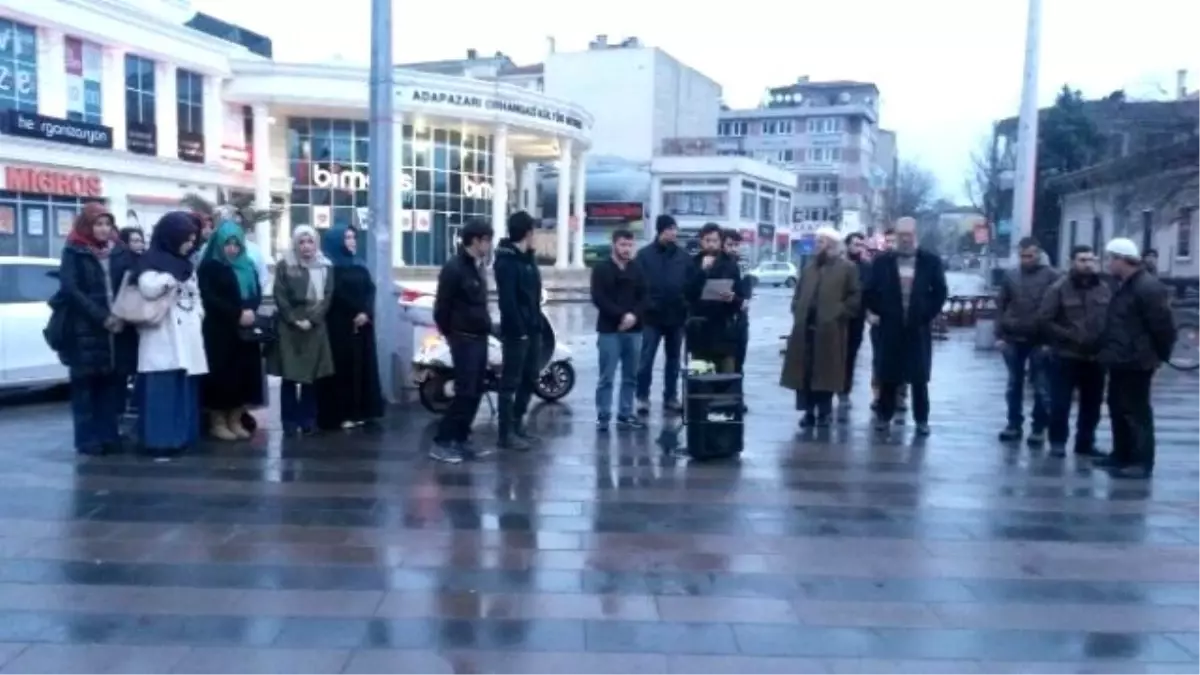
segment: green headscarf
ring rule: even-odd
[[[216,260],[231,267],[238,281],[240,294],[243,300],[252,298],[259,293],[259,282],[254,264],[247,252],[245,234],[241,227],[231,220],[224,220],[206,243],[205,257]],[[227,257],[223,247],[232,240],[239,245],[239,253],[232,258]]]

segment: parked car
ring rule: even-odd
[[[771,261],[760,263],[746,274],[753,286],[765,284],[775,286],[794,287],[798,279],[798,271],[795,265],[789,262],[778,262]]]
[[[58,289],[57,271],[59,264],[55,259],[0,256],[0,388],[41,388],[65,383],[68,379],[68,371],[44,340],[43,333],[50,315],[49,299]]]

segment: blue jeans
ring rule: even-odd
[[[281,421],[285,431],[293,431],[297,429],[309,431],[315,428],[317,413],[315,385],[292,381],[284,379],[281,384],[280,402],[281,412]]]
[[[653,366],[660,341],[662,342],[665,360],[664,371],[664,401],[677,401],[680,375],[680,360],[684,331],[683,326],[665,327],[645,326],[642,331],[641,353],[638,365],[636,392],[637,399],[648,400],[653,377]]]
[[[126,378],[118,375],[75,376],[70,379],[70,406],[74,430],[74,443],[77,450],[97,449],[104,445],[117,443],[120,439],[119,424],[127,399]]]
[[[634,396],[643,336],[637,332],[598,333],[597,342],[599,362],[599,376],[595,396],[598,419],[608,420],[611,416],[611,412],[614,376],[619,363],[621,374],[618,408],[618,417],[627,417],[633,415]]]
[[[1033,383],[1034,403],[1032,413],[1032,430],[1037,432],[1045,431],[1049,423],[1049,415],[1051,402],[1050,369],[1052,356],[1047,348],[1026,343],[1007,343],[1003,349],[1003,353],[1008,372],[1006,396],[1008,426],[1014,428],[1022,428],[1024,421],[1023,409],[1024,403],[1024,389],[1027,378]]]

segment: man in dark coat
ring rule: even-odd
[[[748,316],[749,302],[752,297],[753,286],[749,277],[742,275],[740,286],[740,296],[744,299],[741,310],[736,320],[739,344],[737,354],[735,358],[735,371],[743,374],[748,346],[749,334],[749,325]],[[722,244],[725,254],[740,265],[740,247],[743,239],[736,229],[729,228],[722,231]]]
[[[910,387],[912,408],[917,433],[922,436],[930,434],[928,385],[932,364],[932,322],[941,312],[948,293],[942,262],[937,255],[917,248],[915,219],[906,217],[897,221],[895,249],[880,256],[874,260],[865,296],[867,309],[876,317],[880,355],[878,374],[880,389],[876,425],[878,432],[888,430],[896,409],[897,391],[906,384]]]
[[[688,312],[687,336],[688,350],[691,357],[712,363],[718,373],[734,373],[740,342],[737,320],[745,300],[741,274],[737,262],[725,253],[722,246],[722,231],[719,225],[709,222],[699,232],[701,250],[695,257],[686,292]],[[706,297],[705,288],[712,281],[729,281],[728,289],[715,298]]]
[[[526,431],[523,421],[541,370],[541,333],[542,329],[541,298],[542,283],[532,246],[535,221],[526,211],[518,211],[509,217],[507,223],[508,236],[496,245],[493,269],[498,298],[503,366],[499,385],[498,444],[503,449],[528,450],[533,437]]]
[[[680,370],[680,354],[687,315],[684,291],[692,266],[692,259],[676,244],[678,228],[673,217],[663,214],[656,219],[656,239],[638,252],[634,262],[640,267],[648,286],[648,305],[643,319],[641,351],[636,391],[638,414],[647,414],[649,410],[649,395],[653,377],[654,360],[661,341],[663,345],[664,359],[663,405],[665,410],[678,413],[681,409],[678,397]]]
[[[850,400],[857,358],[865,334],[865,311],[860,307],[854,316],[849,317],[847,336],[846,372],[843,391],[839,393],[839,414],[848,413],[851,404]],[[860,291],[869,280],[871,265],[866,250],[866,240],[862,233],[854,232],[847,235],[844,240],[846,258],[854,265],[858,272]]]
[[[1108,468],[1115,478],[1144,479],[1150,477],[1154,469],[1156,444],[1151,393],[1152,380],[1157,368],[1171,356],[1177,335],[1170,303],[1170,290],[1143,266],[1136,245],[1130,239],[1118,238],[1108,242],[1109,269],[1119,284],[1109,304],[1099,352],[1099,361],[1108,368],[1109,377],[1107,394],[1112,430],[1113,448],[1111,454],[1093,463]]]

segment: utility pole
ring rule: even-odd
[[[1028,0],[1028,11],[1024,65],[1017,140],[1012,219],[1012,233],[1010,239],[1011,262],[1016,265],[1018,253],[1016,243],[1019,239],[1032,234],[1037,160],[1039,110],[1037,89],[1040,52],[1041,0]]]
[[[398,313],[393,272],[392,222],[393,186],[393,151],[394,89],[392,0],[371,0],[370,63],[369,160],[368,216],[370,221],[367,253],[376,286],[374,311],[380,381],[384,397],[391,403],[399,403],[400,395],[395,378],[394,362],[398,357]]]

